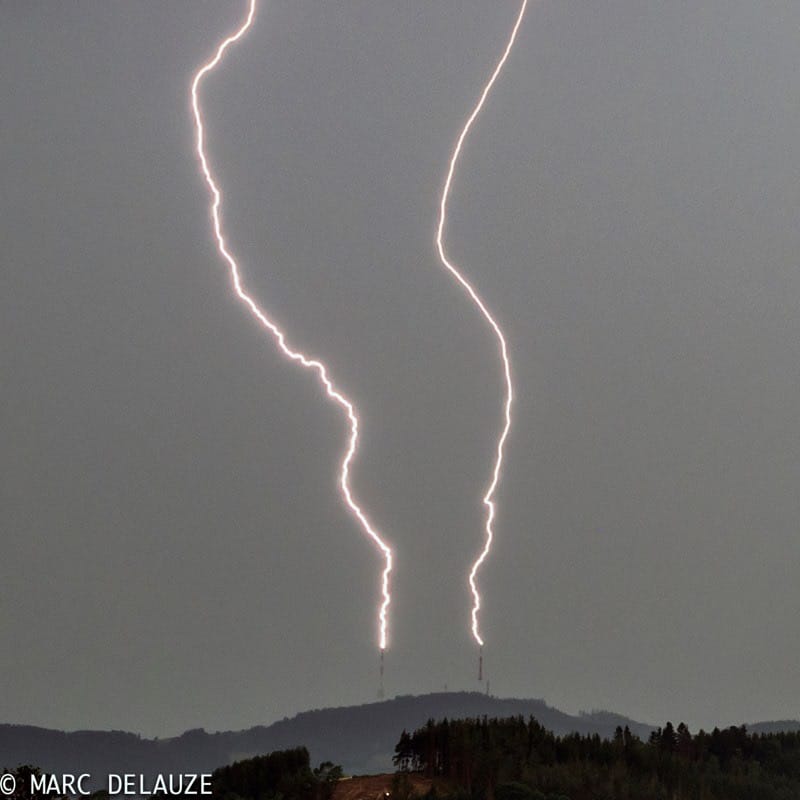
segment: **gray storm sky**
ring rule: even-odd
[[[448,245],[508,332],[518,397],[499,503],[496,549],[482,574],[487,672],[496,694],[540,697],[567,710],[606,707],[652,722],[683,719],[694,727],[798,715],[800,298],[798,199],[800,184],[800,3],[783,0],[533,1],[511,59],[466,147],[453,190]],[[241,728],[309,708],[374,699],[377,680],[374,618],[380,559],[340,504],[335,481],[347,427],[309,374],[286,362],[236,301],[210,237],[206,192],[194,160],[188,93],[191,74],[242,18],[244,2],[7,2],[0,4],[0,144],[2,148],[0,358],[3,386],[0,425],[0,720],[63,727],[122,728],[166,736],[190,727]],[[491,333],[439,267],[432,241],[441,183],[454,138],[504,44],[519,4],[510,0],[262,2],[254,28],[203,87],[209,151],[226,197],[224,220],[249,288],[299,345],[324,358],[363,416],[363,439],[353,478],[358,497],[396,548],[388,694],[476,687],[465,574],[482,537],[481,497],[501,416],[502,378]]]

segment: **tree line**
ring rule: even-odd
[[[417,771],[437,780],[434,793],[462,800],[538,800],[558,798],[569,800],[798,800],[800,796],[800,733],[749,734],[744,726],[693,734],[683,722],[675,728],[670,722],[655,731],[644,742],[626,728],[618,728],[612,740],[578,733],[558,737],[545,729],[534,719],[515,718],[430,721],[410,734],[404,730],[395,749],[394,764],[402,771]]]
[[[213,800],[330,800],[336,784],[342,776],[342,768],[329,762],[324,762],[312,770],[308,749],[300,747],[244,760],[219,768],[212,773],[211,785]]]
[[[391,800],[412,800],[415,791],[410,772],[419,772],[432,780],[432,788],[422,800],[800,800],[800,733],[781,732],[750,734],[744,726],[692,734],[684,723],[657,728],[645,742],[625,728],[618,728],[611,739],[575,733],[558,737],[544,728],[536,719],[519,717],[500,719],[490,718],[432,721],[410,733],[404,730],[395,748],[394,762],[398,770],[392,782]],[[212,774],[212,800],[333,800],[334,792],[343,770],[327,761],[312,769],[308,750],[301,747],[246,759],[217,769]],[[24,764],[13,771],[17,781],[9,800],[61,800],[55,792],[29,792],[30,776],[43,774],[37,768]],[[110,800],[107,791],[92,794],[88,800]]]

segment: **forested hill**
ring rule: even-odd
[[[800,734],[783,732],[767,734],[749,733],[745,726],[692,733],[683,722],[676,727],[670,722],[653,732],[645,743],[627,729],[618,728],[612,740],[576,734],[556,737],[532,719],[514,718],[501,720],[486,718],[432,722],[411,733],[405,732],[398,743],[396,761],[405,774],[419,774],[447,788],[445,800],[479,799],[504,800],[597,800],[601,798],[620,800],[795,800],[800,799]]]
[[[355,706],[308,711],[272,724],[235,732],[208,733],[202,730],[189,731],[178,737],[158,740],[145,739],[133,733],[94,731],[64,732],[27,726],[0,725],[0,769],[24,763],[34,764],[49,772],[86,772],[96,775],[112,772],[140,772],[144,774],[209,771],[238,759],[298,746],[308,747],[313,763],[329,760],[342,765],[347,773],[360,774],[391,770],[395,746],[402,731],[415,729],[430,719],[477,717],[535,716],[544,727],[556,733],[581,732],[611,737],[617,725],[628,725],[633,732],[646,738],[653,728],[607,712],[571,716],[548,706],[542,700],[497,698],[478,693],[452,692],[413,696],[402,696],[387,701]]]
[[[796,720],[783,720],[776,721],[756,723],[747,726],[748,732],[759,734],[769,734],[785,732],[800,732],[800,721]]]
[[[211,771],[219,766],[256,755],[299,746],[307,746],[314,764],[328,760],[341,765],[350,775],[391,771],[394,749],[403,730],[411,731],[423,725],[428,719],[492,717],[534,716],[544,728],[558,735],[574,732],[612,737],[617,726],[628,727],[632,733],[646,740],[654,728],[605,711],[571,716],[548,706],[541,700],[496,698],[477,693],[456,692],[399,697],[379,703],[309,711],[273,724],[236,732],[208,733],[202,730],[189,731],[178,737],[158,740],[145,739],[133,733],[100,731],[63,732],[19,725],[0,725],[0,769],[26,763],[37,765],[47,772],[87,772],[96,776],[110,772],[135,772],[145,774]],[[751,730],[770,730],[776,725],[782,730],[797,729],[797,721],[750,726]]]
[[[391,770],[394,748],[403,729],[411,730],[429,719],[458,718],[488,716],[535,716],[543,726],[557,733],[577,731],[611,737],[617,725],[628,725],[643,736],[649,735],[653,727],[605,712],[572,716],[548,706],[542,699],[501,699],[474,692],[455,692],[410,696],[400,696],[386,702],[306,712],[263,729],[279,743],[276,748],[302,743],[309,748],[313,759],[321,757],[342,765],[347,773],[364,774]],[[238,734],[251,742],[254,730]]]

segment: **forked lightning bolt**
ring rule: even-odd
[[[482,649],[484,642],[480,632],[478,616],[481,606],[481,598],[476,582],[477,573],[489,554],[494,539],[493,524],[495,516],[495,502],[493,498],[499,481],[503,461],[504,447],[511,425],[511,411],[513,396],[510,361],[505,338],[500,327],[474,288],[446,255],[443,239],[446,222],[447,203],[457,162],[467,135],[480,112],[512,49],[526,10],[528,0],[523,0],[519,13],[504,51],[480,97],[459,135],[449,163],[449,167],[441,196],[436,244],[441,262],[463,288],[480,311],[494,332],[498,341],[505,376],[506,392],[504,407],[505,423],[496,444],[496,457],[491,479],[483,500],[487,510],[484,546],[471,568],[468,579],[473,599],[471,618],[472,635]],[[479,680],[482,671],[479,665]]]
[[[379,641],[382,656],[388,642],[388,610],[391,600],[389,589],[389,577],[392,570],[392,550],[373,526],[353,496],[349,483],[350,467],[358,446],[359,422],[354,405],[333,384],[323,363],[291,348],[287,343],[284,332],[261,310],[254,299],[243,289],[239,266],[227,247],[220,219],[221,194],[210,168],[205,150],[204,125],[197,93],[205,76],[219,64],[226,50],[246,33],[253,23],[257,0],[249,0],[248,12],[241,26],[219,44],[213,57],[196,72],[191,84],[191,102],[196,128],[196,153],[211,196],[210,215],[219,253],[228,265],[234,290],[252,314],[270,333],[285,356],[316,373],[329,398],[340,406],[348,418],[350,430],[349,443],[341,465],[339,484],[344,500],[350,512],[356,517],[364,532],[382,553],[384,561],[381,586],[382,598],[378,613]]]

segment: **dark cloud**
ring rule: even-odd
[[[568,709],[604,706],[645,719],[711,724],[791,715],[796,692],[798,585],[798,333],[796,84],[798,8],[786,2],[587,2],[533,3],[510,62],[469,142],[454,187],[448,245],[506,327],[519,391],[493,556],[483,572],[488,673],[498,694],[542,696]],[[370,699],[376,688],[374,617],[380,560],[341,507],[334,482],[347,428],[310,376],[284,360],[234,299],[209,235],[205,192],[193,158],[188,92],[190,75],[241,17],[244,3],[6,3],[0,12],[0,84],[4,165],[0,367],[3,375],[0,595],[0,719],[66,727],[117,727],[164,735],[194,726],[235,729],[311,707]],[[251,290],[300,345],[324,357],[363,415],[363,448],[353,472],[358,496],[397,548],[389,693],[474,686],[475,654],[468,632],[466,570],[482,536],[480,499],[500,418],[501,377],[491,334],[436,264],[433,237],[441,179],[458,129],[501,49],[517,8],[516,2],[262,3],[255,28],[204,87],[210,151],[226,195],[225,224]]]

